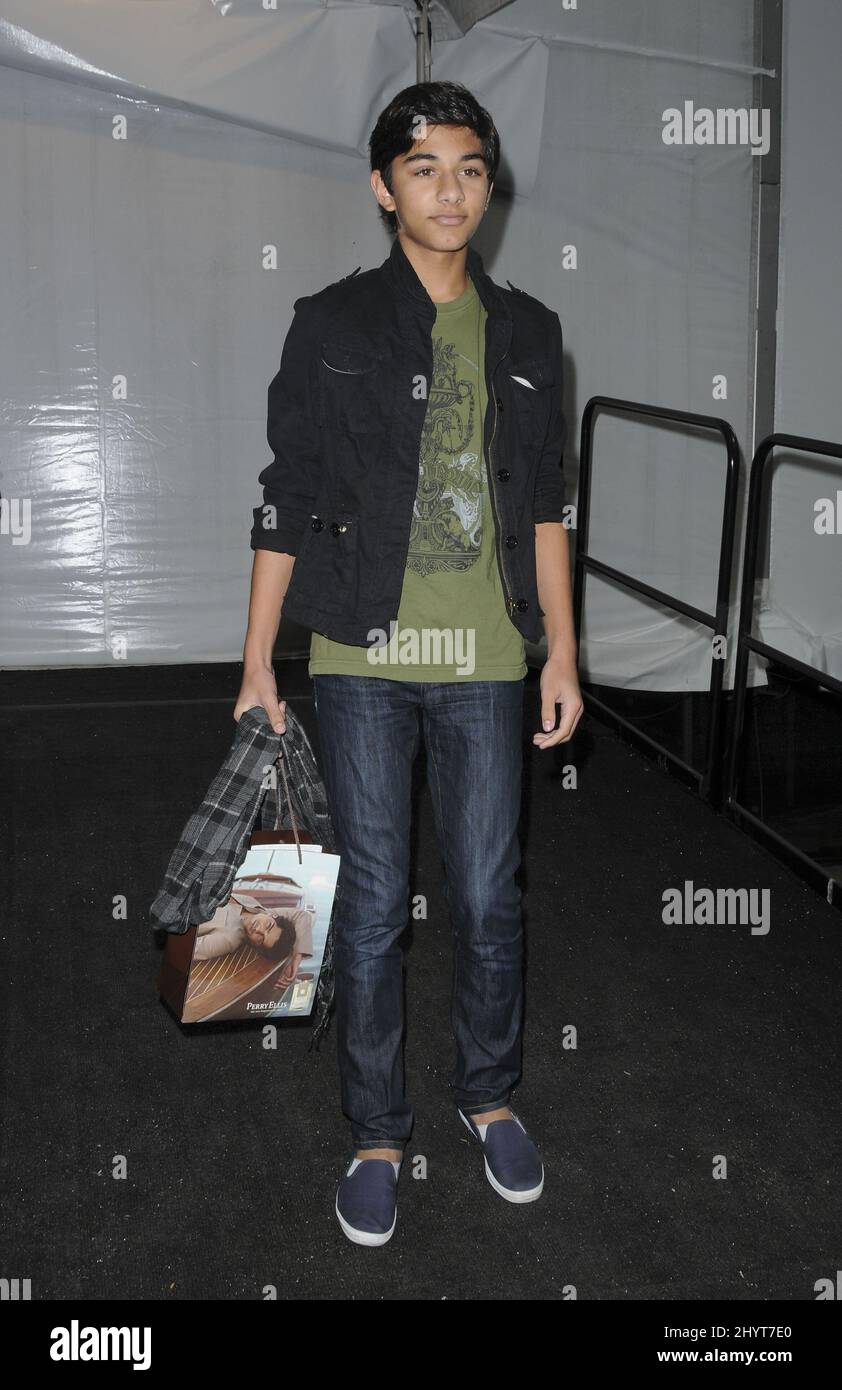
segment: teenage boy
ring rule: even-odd
[[[543,729],[532,741],[542,751],[569,740],[581,716],[560,463],[564,438],[561,328],[557,314],[526,293],[498,288],[470,243],[488,206],[499,158],[499,136],[489,115],[461,84],[432,81],[401,91],[382,112],[370,137],[371,188],[395,243],[383,265],[299,299],[269,396],[268,437],[275,459],[260,473],[265,505],[255,508],[251,544],[255,552],[242,686],[233,715],[261,704],[279,733],[286,727],[271,662],[281,611],[312,630],[310,657],[324,782],[341,862],[334,919],[338,1058],[343,1112],[350,1121],[354,1150],[337,1188],[335,1208],[343,1232],[357,1244],[382,1245],[395,1228],[397,1179],[415,1115],[403,1088],[402,934],[407,924],[411,773],[423,730],[454,937],[451,1019],[457,1051],[450,1084],[459,1115],[482,1149],[486,1176],[497,1193],[511,1202],[533,1201],[542,1192],[544,1172],[538,1150],[509,1104],[522,1070],[522,935],[518,827],[521,793],[524,638],[548,641],[540,682]]]

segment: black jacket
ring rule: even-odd
[[[265,503],[255,508],[250,545],[296,556],[283,608],[283,615],[338,642],[368,647],[372,627],[390,632],[400,604],[418,474],[421,437],[433,364],[431,330],[437,309],[396,237],[388,259],[378,268],[347,277],[296,301],[278,372],[268,390],[268,439],[275,458],[259,473]],[[485,272],[480,254],[468,245],[466,268],[487,311],[485,367],[488,402],[483,438],[502,586],[510,619],[525,638],[538,642],[543,634],[537,589],[534,523],[563,520],[562,452],[567,430],[562,405],[562,331],[558,315],[526,292],[498,287]]]

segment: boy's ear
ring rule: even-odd
[[[372,170],[370,177],[370,186],[378,202],[381,200],[377,197],[378,188],[378,184],[382,184],[382,186],[388,194],[388,192],[379,170]]]

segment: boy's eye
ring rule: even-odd
[[[472,166],[468,166],[461,172],[465,173],[469,173],[479,178],[481,172],[480,170]],[[427,166],[416,171],[415,177],[416,176],[434,171],[431,166]]]

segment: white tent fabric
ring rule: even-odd
[[[259,0],[176,0],[154,8],[154,23],[150,23],[150,7],[133,0],[10,0],[2,5],[0,61],[52,76],[81,80],[111,96],[118,94],[210,115],[352,157],[366,156],[368,135],[378,112],[396,90],[414,81],[415,56],[412,30],[405,10],[357,0],[335,0],[329,7],[315,0],[274,0],[276,8],[266,9]],[[538,37],[524,40],[484,26],[471,31],[471,64],[476,76],[497,93],[494,122],[504,131],[519,195],[531,193],[538,158],[548,50]],[[463,52],[460,44],[443,44],[437,54],[435,78],[454,77]]]
[[[295,298],[389,254],[367,179],[366,141],[377,114],[394,93],[415,80],[414,41],[406,10],[396,5],[281,0],[268,11],[256,0],[174,0],[160,8],[121,0],[0,0],[0,103],[4,249],[0,488],[12,519],[30,503],[30,535],[1,534],[0,664],[9,668],[236,660],[242,652],[251,556],[247,543],[259,472],[268,460],[264,408]],[[456,40],[433,45],[433,77],[462,80],[490,110],[501,132],[504,160],[492,203],[475,242],[495,280],[511,280],[558,310],[565,332],[569,441],[564,461],[568,495],[575,500],[580,411],[591,394],[614,395],[726,418],[750,452],[754,293],[753,196],[757,161],[746,147],[664,144],[663,111],[674,106],[751,107],[754,0],[605,0],[571,11],[559,0],[516,0]],[[725,455],[718,442],[603,415],[596,423],[591,545],[595,555],[701,607],[713,608]],[[591,576],[580,665],[585,678],[649,689],[706,689],[709,682],[709,636],[685,620]],[[727,382],[727,399],[714,399],[714,379]]]
[[[842,194],[839,147],[840,126],[838,56],[842,48],[842,9],[835,0],[805,0],[805,4],[785,7],[785,64],[781,198],[781,248],[776,375],[776,430],[836,443],[842,441],[840,374],[842,363],[842,282],[839,233]],[[842,464],[809,453],[793,454],[778,448],[772,467],[770,577],[764,591],[759,630],[763,640],[842,680]],[[823,499],[832,505],[835,531],[816,529]]]

